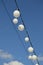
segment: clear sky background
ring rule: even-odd
[[[27,52],[28,54],[26,54],[25,50],[23,46],[23,45],[21,44],[24,44],[26,49],[27,50],[27,48],[31,45],[29,43],[25,43],[24,39],[26,35],[25,31],[22,32],[18,31],[17,26],[18,28],[18,26],[21,22],[20,17],[19,20],[18,18],[19,22],[18,24],[13,26],[9,17],[8,16],[8,15],[3,5],[2,0],[1,0],[0,1],[0,50],[3,50],[3,53],[6,53],[7,51],[7,53],[12,55],[13,57],[13,59],[5,59],[0,57],[0,65],[4,65],[3,64],[5,61],[6,63],[12,61],[13,60],[17,60],[21,62],[25,65],[36,65],[32,63],[34,62],[30,62],[32,61],[27,59],[27,58],[29,54],[28,51]],[[43,0],[17,0],[19,8],[20,8],[23,19],[25,24],[28,31],[33,45],[36,53],[38,56],[43,56]],[[4,1],[8,11],[10,14],[11,19],[13,20],[14,16],[13,18],[13,12],[16,8],[16,4],[15,4],[14,0],[3,0]],[[19,33],[22,40],[22,43],[21,43],[20,39],[19,38],[18,34]],[[43,61],[39,61],[40,65],[43,65]],[[17,34],[16,30],[19,32]]]

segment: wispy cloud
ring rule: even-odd
[[[3,65],[24,65],[24,64],[18,61],[12,61],[8,63],[4,63]]]
[[[43,56],[41,56],[39,57],[38,58],[39,61],[43,61]]]
[[[1,48],[0,51],[0,58],[3,59],[11,59],[12,57],[12,55],[7,52],[4,52]]]

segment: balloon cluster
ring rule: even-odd
[[[34,53],[34,51],[33,45],[32,47],[31,45],[28,49],[29,54],[30,53],[33,53],[35,54],[33,54],[28,56],[28,59],[34,60],[38,60],[37,61],[36,65],[39,65],[38,58],[36,54],[36,53]],[[14,20],[13,18],[13,23],[16,24],[18,23],[18,16],[19,18],[21,14],[19,10],[16,10],[13,12]],[[21,24],[19,25],[18,26],[18,30],[20,31],[24,31],[22,30],[26,29],[25,24]],[[10,15],[5,5],[4,1],[2,1],[3,5],[10,19],[12,18],[9,16]],[[25,36],[25,40],[24,38],[25,42],[30,42],[28,41],[32,42],[30,40],[29,34],[26,38]],[[15,1],[16,5],[18,9],[19,9],[18,5],[16,0]],[[28,35],[27,29],[26,32]],[[22,22],[23,20],[21,16]],[[32,45],[32,43],[30,44]],[[11,22],[12,22],[12,21],[11,20]],[[24,22],[23,21],[23,23],[24,23]]]
[[[13,16],[16,18],[13,19],[13,23],[16,24],[18,23],[18,17],[20,17],[20,11],[19,10],[15,10],[13,13]],[[37,60],[39,58],[37,56],[33,54],[34,55],[30,55],[29,54],[28,59],[33,60]],[[25,28],[23,24],[19,24],[21,25],[18,25],[18,29],[19,31],[23,31]],[[34,52],[34,48],[31,46],[27,49],[29,53],[33,53]],[[29,42],[29,37],[25,37],[24,41],[27,42]],[[39,65],[37,62],[36,65]]]

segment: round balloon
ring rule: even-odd
[[[25,37],[25,42],[28,42],[29,41],[29,37]]]
[[[14,24],[17,24],[18,23],[18,19],[16,18],[14,18],[13,21]]]
[[[20,11],[19,10],[16,10],[13,12],[13,16],[17,18],[20,16]]]
[[[34,48],[33,50],[33,47],[29,47],[28,50],[29,52],[33,52]]]
[[[24,26],[25,25],[21,24],[18,26],[18,30],[23,31],[24,30]]]

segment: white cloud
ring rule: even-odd
[[[39,57],[38,58],[39,61],[43,61],[43,56],[41,56]]]
[[[13,59],[13,56],[12,55],[8,53],[3,51],[3,50],[0,49],[0,58],[3,59]],[[4,65],[24,65],[24,64],[18,61],[10,61],[12,62],[4,63],[2,64]]]
[[[4,63],[3,65],[24,65],[24,64],[18,61],[12,61],[8,63]]]
[[[0,58],[3,59],[11,59],[12,57],[12,55],[8,53],[3,51],[3,50],[0,49]]]

